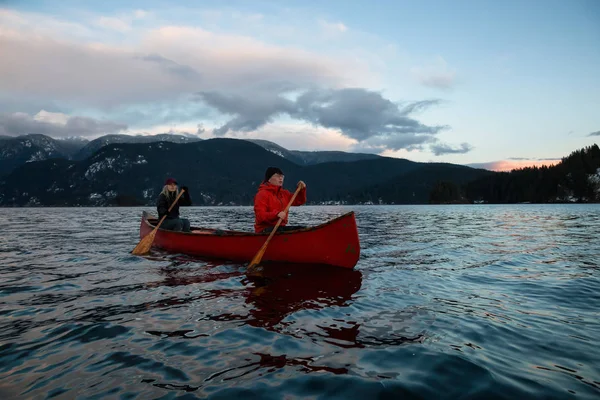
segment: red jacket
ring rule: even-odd
[[[281,187],[265,182],[260,185],[254,199],[255,225],[255,232],[260,232],[266,228],[276,225],[278,219],[277,214],[285,209],[294,194]],[[303,188],[298,194],[292,204],[294,206],[299,206],[306,203],[306,188]],[[287,217],[281,222],[280,226],[285,226],[288,222]]]

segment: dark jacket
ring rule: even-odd
[[[177,196],[177,192],[168,192],[168,195],[161,193],[158,198],[157,203],[157,209],[159,216],[159,220],[163,215],[167,214],[169,208],[174,201]],[[179,206],[191,206],[191,199],[188,191],[185,191],[183,195],[179,199],[168,214],[166,219],[172,219],[179,218]]]
[[[255,222],[255,232],[260,232],[269,227],[275,226],[278,220],[277,214],[285,209],[294,194],[287,190],[275,185],[265,182],[260,185],[254,200]],[[306,203],[306,188],[303,188],[298,194],[291,206],[299,206]],[[287,218],[281,222],[280,226],[284,226],[288,223]]]

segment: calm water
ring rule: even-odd
[[[202,261],[188,256],[153,251],[149,259],[129,255],[137,243],[141,208],[29,209],[0,209],[0,398],[81,398],[156,399],[186,398],[424,398],[600,398],[600,205],[522,205],[518,206],[422,206],[304,207],[293,210],[290,223],[318,223],[352,209],[356,211],[363,251],[356,270],[272,267],[266,280],[248,280],[243,265]],[[250,230],[252,223],[252,209],[244,208],[182,208],[194,225]]]

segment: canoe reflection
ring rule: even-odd
[[[265,264],[261,272],[261,276],[252,276],[248,278],[254,286],[249,292],[246,300],[247,304],[251,304],[250,317],[246,322],[254,326],[266,328],[271,328],[280,323],[287,316],[299,310],[321,309],[327,307],[348,305],[355,293],[360,289],[362,282],[362,275],[361,271],[315,265],[285,265]]]
[[[246,276],[245,265],[210,263],[202,273],[191,276],[177,272],[178,268],[164,269],[165,279],[158,284],[164,286],[176,286],[194,284],[207,284],[199,295],[182,298],[161,299],[162,306],[169,304],[178,305],[198,301],[207,302],[202,308],[206,314],[196,321],[237,322],[298,338],[307,338],[345,348],[385,347],[424,342],[425,336],[423,331],[412,332],[411,326],[418,311],[409,309],[403,310],[384,316],[374,309],[372,314],[373,321],[386,319],[385,327],[380,324],[355,318],[353,310],[355,295],[361,288],[363,276],[361,271],[318,265],[272,264],[264,264],[259,276]],[[208,334],[208,327],[204,323],[197,332],[176,332],[179,337],[190,338],[197,333]],[[240,279],[243,288],[232,286],[231,279]],[[225,303],[227,312],[222,311]],[[168,332],[155,332],[164,335]],[[216,287],[210,282],[216,282]]]
[[[238,306],[229,307],[227,313],[210,312],[208,306],[208,314],[201,320],[224,321],[240,321],[252,326],[282,333],[293,334],[289,332],[284,332],[286,327],[294,322],[282,321],[291,314],[304,310],[321,310],[330,307],[343,307],[351,304],[353,295],[358,292],[362,284],[362,275],[360,271],[322,265],[278,263],[268,263],[261,265],[260,275],[247,276],[243,266],[214,262],[205,264],[207,268],[201,273],[190,275],[177,268],[192,260],[186,256],[181,258],[170,259],[171,265],[167,268],[160,269],[163,279],[153,285],[174,287],[195,284],[204,284],[208,286],[212,283],[239,277],[244,286],[243,290],[227,288],[207,288],[199,295],[182,298],[161,299],[161,305],[179,305],[193,301],[208,301],[221,298],[239,298],[240,292],[246,300]],[[359,324],[353,321],[345,323],[325,323],[326,326],[318,327],[319,335],[325,333],[327,337],[345,342],[355,343],[358,332]],[[325,316],[326,321],[333,321]],[[159,335],[167,333],[158,331]]]

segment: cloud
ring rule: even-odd
[[[232,91],[287,85],[292,87],[305,88],[318,86],[339,87],[360,81],[369,74],[363,64],[347,59],[335,58],[294,48],[277,46],[246,36],[211,32],[197,27],[175,26],[161,26],[155,29],[135,31],[127,45],[106,45],[97,40],[103,33],[94,30],[94,25],[85,26],[73,23],[66,23],[51,17],[0,10],[0,44],[3,54],[11,54],[10,62],[0,63],[0,76],[11,78],[0,80],[0,92],[8,94],[17,101],[24,98],[80,107],[92,107],[110,110],[123,106],[169,100],[194,92],[219,90]]]
[[[225,94],[217,92],[204,92],[198,94],[201,100],[224,114],[235,115],[232,119],[219,128],[213,131],[214,135],[221,136],[230,131],[253,131],[271,121],[273,117],[281,113],[286,113],[290,114],[294,112],[294,106],[292,101],[286,99],[279,95],[270,93],[258,93],[246,95],[234,94]]]
[[[211,132],[218,136],[234,135],[260,131],[280,118],[311,126],[317,131],[337,132],[347,145],[379,152],[387,150],[420,149],[426,144],[438,143],[435,135],[448,126],[423,123],[414,115],[441,102],[437,99],[399,103],[384,97],[381,93],[360,87],[372,81],[372,60],[355,52],[335,52],[336,57],[268,43],[246,35],[224,33],[191,26],[163,25],[158,14],[140,10],[109,17],[92,16],[87,25],[65,22],[51,16],[0,10],[0,49],[11,55],[10,62],[0,64],[0,75],[12,78],[0,80],[0,106],[10,97],[19,105],[35,99],[38,109],[26,108],[27,114],[5,113],[6,128],[15,133],[15,117],[20,129],[54,132],[59,136],[76,121],[77,109],[91,109],[100,115],[110,116],[101,129],[122,130],[134,125],[134,130],[152,130],[157,123],[167,127],[186,125],[186,132],[207,136]],[[323,36],[317,25],[339,36],[354,37],[356,33],[340,22],[312,20],[313,37]],[[66,113],[68,120],[63,124],[57,121],[28,117],[43,108]],[[428,83],[427,72],[451,73],[442,58],[432,71],[422,68],[414,71]],[[248,19],[254,26],[269,30],[261,14]],[[89,126],[82,135],[92,135],[101,128],[94,128],[88,118]],[[126,42],[115,35],[119,31],[128,33]],[[197,126],[199,121],[207,122],[207,128]],[[259,37],[269,37],[265,29]],[[105,38],[120,39],[102,43]],[[14,111],[13,106],[3,110]]]
[[[142,19],[148,16],[149,14],[148,12],[144,10],[138,9],[139,10],[135,10],[133,15],[135,19]]]
[[[138,9],[130,12],[121,13],[117,16],[100,16],[94,21],[94,25],[107,30],[110,30],[125,34],[130,33],[133,29],[133,24],[137,21],[147,18],[150,14],[146,11]]]
[[[348,29],[346,25],[340,22],[330,22],[322,19],[318,21],[318,22],[320,26],[323,30],[325,34],[329,36],[342,34],[348,31]]]
[[[69,115],[62,113],[57,113],[49,112],[45,110],[42,110],[36,114],[33,119],[40,122],[45,122],[55,124],[59,124],[66,125],[69,119]]]
[[[348,88],[335,90],[315,90],[306,92],[299,97],[296,102],[297,112],[292,116],[329,128],[336,128],[341,130],[345,136],[361,141],[373,137],[378,136],[383,139],[398,135],[411,135],[418,134],[433,135],[447,127],[443,126],[427,126],[408,116],[417,108],[410,104],[401,109],[398,105],[383,97],[380,93],[360,88]]]
[[[195,69],[189,66],[180,64],[156,54],[151,54],[149,55],[139,56],[138,58],[144,61],[156,64],[160,68],[167,73],[175,76],[180,78],[192,80],[199,79],[201,78],[201,74]]]
[[[426,86],[439,89],[449,89],[454,86],[456,78],[456,72],[448,68],[448,64],[442,57],[438,57],[434,63],[429,65],[416,67],[411,68],[411,72],[417,81],[423,85]]]
[[[247,139],[260,139],[272,141],[289,150],[317,151],[335,150],[340,151],[350,151],[355,141],[344,136],[337,130],[325,128],[302,122],[288,123],[268,124],[252,132],[245,133],[241,135],[231,132],[226,136]]]
[[[42,134],[57,138],[58,137],[87,136],[97,136],[105,134],[118,133],[127,129],[127,125],[119,123],[113,121],[99,120],[87,117],[75,116],[70,117],[59,113],[49,113],[43,110],[34,116],[24,113],[4,113],[0,114],[0,135],[15,136],[32,133]]]
[[[402,112],[406,115],[423,111],[433,106],[441,104],[443,100],[435,99],[429,99],[431,100],[426,100],[411,102],[402,105]]]
[[[587,135],[588,136],[590,137],[595,136],[600,136],[600,131],[594,131],[596,132],[592,132]]]
[[[360,88],[347,88],[343,89],[315,89],[304,91],[294,100],[287,99],[285,91],[241,94],[225,94],[218,92],[198,92],[199,99],[224,114],[234,117],[213,132],[217,135],[224,135],[230,131],[254,131],[271,121],[274,117],[285,114],[294,119],[311,123],[316,126],[339,130],[343,136],[361,142],[363,146],[394,150],[411,148],[433,140],[433,136],[448,126],[426,126],[408,115],[436,104],[438,100],[424,101],[406,104],[401,107],[397,104],[383,97],[380,93]]]
[[[375,136],[362,141],[353,146],[352,149],[355,152],[363,152],[380,154],[386,151],[394,151],[403,150],[410,151],[423,149],[423,144],[435,142],[438,139],[430,135],[422,134],[415,134],[413,135],[401,135],[379,136]]]
[[[93,35],[93,30],[91,26],[50,17],[36,13],[23,13],[7,9],[0,9],[0,35],[14,36],[26,31],[29,37],[34,37],[38,36],[43,37],[76,37],[84,39],[90,39]]]
[[[96,22],[97,25],[104,28],[114,30],[123,33],[129,32],[132,28],[129,22],[119,18],[113,17],[105,17],[103,16],[98,18]]]
[[[431,150],[436,156],[448,154],[464,154],[469,152],[474,149],[470,144],[466,143],[462,143],[457,147],[453,147],[447,144],[441,143],[437,143],[430,146]]]

